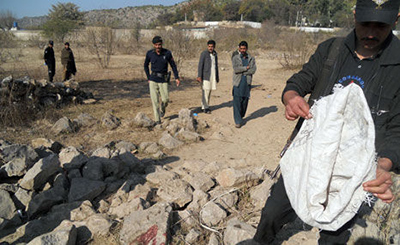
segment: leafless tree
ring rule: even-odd
[[[90,27],[86,29],[86,44],[87,42],[89,52],[96,55],[99,65],[103,68],[107,68],[110,62],[111,56],[113,53],[115,42],[115,31],[108,27]]]
[[[0,12],[0,28],[4,30],[8,30],[12,28],[13,26],[13,24],[16,19],[14,15],[13,15],[11,11],[7,10],[6,11],[2,10]]]

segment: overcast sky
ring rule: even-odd
[[[169,6],[174,5],[178,3],[183,2],[183,0],[60,0],[56,1],[46,0],[0,0],[0,11],[5,11],[9,10],[17,18],[21,18],[26,16],[30,17],[47,15],[49,10],[51,6],[56,4],[59,2],[65,3],[67,2],[71,2],[75,4],[79,7],[81,11],[86,11],[96,9],[116,9],[131,6],[156,5],[160,5]]]

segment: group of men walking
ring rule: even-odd
[[[149,85],[155,121],[161,124],[161,118],[165,115],[165,111],[169,101],[168,88],[171,73],[168,73],[168,63],[171,67],[178,87],[180,82],[176,64],[173,58],[171,51],[162,47],[163,42],[161,36],[155,36],[152,41],[154,48],[147,52],[144,64],[144,68]],[[233,110],[235,125],[238,129],[244,124],[244,120],[250,96],[252,77],[256,71],[256,67],[255,58],[248,53],[248,44],[245,40],[239,43],[238,50],[233,52],[232,56],[233,72],[233,87],[232,91],[233,99]],[[210,39],[207,43],[207,49],[201,53],[198,65],[198,70],[197,81],[201,84],[202,94],[201,106],[202,112],[209,114],[211,113],[210,105],[211,91],[216,89],[218,81],[219,83],[218,56],[216,50],[216,42]],[[149,68],[151,63],[151,73]]]
[[[65,42],[64,47],[61,52],[61,63],[63,66],[63,74],[62,81],[70,80],[71,76],[71,75],[75,75],[77,71],[75,63],[75,61],[73,53],[68,42]],[[50,40],[44,52],[44,56],[45,66],[46,64],[48,68],[48,72],[49,82],[53,82],[56,71],[56,67],[55,56],[53,47],[55,43],[51,40]]]

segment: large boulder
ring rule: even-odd
[[[32,147],[25,145],[12,144],[14,145],[6,145],[1,147],[0,154],[0,166],[2,161],[6,164],[0,167],[0,173],[3,172],[6,176],[10,177],[19,176],[23,176],[26,172],[35,162],[39,156]]]
[[[255,187],[250,190],[250,196],[252,203],[254,206],[256,210],[260,210],[264,207],[266,199],[268,198],[270,191],[271,188],[275,181],[270,179],[271,178],[266,178],[261,184]]]
[[[57,135],[60,134],[65,134],[72,133],[76,132],[77,128],[77,127],[69,118],[65,117],[63,117],[56,122],[51,129],[51,131]]]
[[[170,171],[166,170],[159,166],[158,166],[152,171],[154,172],[148,172],[145,178],[149,182],[157,185],[161,185],[163,184],[179,178],[179,176],[177,173]]]
[[[91,155],[91,157],[96,157],[107,158],[107,159],[111,157],[112,153],[112,151],[109,147],[105,146],[103,147],[102,147],[95,149]]]
[[[14,193],[16,193],[18,190],[19,189],[17,184],[6,183],[2,183],[1,185],[0,183],[0,189],[3,190]]]
[[[66,199],[68,193],[66,189],[65,189],[60,186],[41,192],[34,196],[28,206],[27,212],[29,217],[36,217],[38,214],[43,213],[47,211],[52,207],[55,205],[63,203]]]
[[[260,180],[260,176],[249,170],[243,169],[226,168],[219,173],[216,178],[217,182],[223,187],[229,187],[238,186],[244,183],[245,183],[250,186],[258,184],[259,180]]]
[[[3,190],[0,190],[0,230],[1,230],[11,224],[16,224],[19,220],[19,219],[16,208],[8,192]]]
[[[139,112],[136,116],[133,121],[138,127],[153,127],[155,124],[155,122],[151,119],[144,113],[143,112]]]
[[[113,157],[113,159],[119,162],[120,162],[121,169],[122,171],[126,171],[127,170],[126,167],[128,168],[130,172],[140,172],[144,171],[144,167],[139,159],[130,152],[132,151],[130,151],[125,148],[121,148],[119,151],[117,156]],[[121,174],[122,172],[118,173]]]
[[[14,200],[16,204],[17,208],[25,210],[26,208],[29,204],[32,199],[33,193],[34,193],[33,191],[29,191],[22,188],[18,188],[14,195]]]
[[[158,203],[153,206],[145,210],[141,210],[133,212],[128,216],[124,218],[124,222],[122,228],[120,232],[120,240],[121,244],[125,245],[132,244],[148,244],[157,245],[168,244],[168,237],[171,221],[172,215],[172,207],[167,203]]]
[[[208,226],[213,226],[217,225],[223,221],[227,216],[227,212],[218,205],[213,202],[208,202],[200,212],[200,216],[203,222]]]
[[[189,173],[186,175],[185,175],[183,179],[189,183],[195,190],[200,190],[204,192],[206,192],[210,190],[215,184],[215,183],[210,176],[202,172],[196,172],[194,173]]]
[[[191,203],[187,206],[187,210],[195,211],[196,212],[200,211],[203,206],[207,203],[210,195],[200,190],[195,190],[193,193],[193,199]]]
[[[224,235],[224,244],[229,245],[235,245],[242,241],[250,239],[254,236],[256,232],[256,228],[246,223],[241,221],[236,218],[233,218],[227,222],[227,226]]]
[[[77,231],[76,227],[72,225],[67,229],[58,229],[54,231],[41,235],[35,238],[30,242],[26,245],[45,245],[49,244],[66,245],[75,245],[76,243],[77,235]]]
[[[60,169],[60,163],[58,157],[55,153],[45,158],[41,159],[26,173],[21,182],[20,186],[28,190],[38,190],[48,181],[49,177],[57,173]]]
[[[70,217],[70,211],[80,206],[81,202],[75,202],[73,203],[66,203],[54,206],[51,209],[46,215],[40,217],[40,219],[33,219],[18,227],[13,233],[5,235],[1,235],[2,231],[0,228],[0,242],[6,242],[12,244],[23,243],[27,243],[31,241],[36,237],[41,235],[52,231],[64,220],[68,220]]]
[[[160,152],[160,148],[156,142],[142,142],[139,146],[140,151],[141,151],[147,154],[153,154],[158,152],[159,150]]]
[[[174,149],[184,144],[183,142],[175,138],[168,133],[166,131],[160,139],[158,143],[164,147],[168,149]]]
[[[134,153],[136,149],[137,151],[137,146],[131,142],[125,141],[119,141],[115,144],[115,148],[118,150],[122,151],[124,150],[132,153],[133,151]]]
[[[122,154],[120,159],[119,155],[117,154],[116,156],[106,160],[102,162],[103,164],[103,172],[106,178],[112,176],[118,178],[118,179],[123,177],[129,173],[130,171],[130,164],[134,164],[135,165],[131,167],[134,168],[138,162],[137,162],[135,157],[131,158],[131,160],[136,162],[130,162],[128,158],[124,159],[129,161],[124,161],[122,160],[123,155]],[[126,151],[124,156],[128,157],[128,154],[131,154],[127,152]]]
[[[50,140],[52,139],[40,138],[36,138],[31,141],[32,147],[36,148],[40,148],[43,147],[47,149],[49,149],[53,152],[58,154],[61,150],[63,147],[64,146],[60,143],[56,141]]]
[[[196,130],[195,125],[195,121],[193,117],[193,112],[190,110],[186,108],[185,109],[181,109],[179,112],[179,119],[180,123],[184,128],[185,129],[190,131],[194,131]]]
[[[61,167],[68,171],[72,170],[73,169],[79,169],[88,161],[88,157],[80,151],[74,147],[72,146],[68,146],[70,147],[65,148],[60,152],[59,157]]]
[[[106,158],[95,157],[91,157],[85,165],[82,170],[82,176],[87,179],[92,180],[97,180],[101,181],[104,180],[103,163],[103,162],[108,161],[110,160]]]
[[[199,172],[204,170],[209,163],[205,162],[205,161],[201,159],[199,160],[188,160],[184,161],[183,166],[182,164],[182,169],[183,169],[189,172]]]
[[[230,191],[226,189],[219,186],[209,192],[210,197],[218,206],[222,208],[226,211],[232,212],[232,210],[236,210],[237,205],[236,205],[239,199],[239,197],[237,191]]]
[[[101,181],[96,181],[90,180],[83,178],[74,178],[71,182],[71,187],[68,196],[68,201],[70,202],[79,201],[92,200],[102,193],[106,187],[105,183]]]
[[[107,216],[109,215],[99,214],[95,214],[91,216],[85,221],[86,226],[92,234],[104,236],[108,235],[113,224],[113,222]]]
[[[86,200],[87,201],[83,201],[79,207],[72,210],[71,209],[70,216],[70,220],[73,221],[81,221],[85,220],[91,216],[95,215],[96,213],[96,212],[93,207],[93,206],[90,201]]]
[[[120,119],[113,115],[112,112],[113,111],[108,111],[102,115],[101,120],[102,125],[110,130],[116,129],[121,123]]]
[[[117,206],[112,204],[109,210],[109,214],[113,215],[120,219],[122,219],[127,216],[131,214],[132,212],[140,210],[144,210],[150,207],[150,204],[145,200],[139,197],[129,201],[120,203],[121,204]]]
[[[193,197],[193,190],[191,186],[185,181],[180,179],[174,179],[176,180],[171,180],[168,182],[166,182],[162,185],[160,187],[157,192],[157,195],[162,199],[170,203],[174,203],[175,204],[180,208],[184,207],[187,204],[192,201]]]
[[[185,241],[190,244],[194,244],[198,241],[202,234],[198,229],[191,229],[187,235],[185,237]]]
[[[98,123],[98,120],[89,114],[85,113],[81,113],[74,121],[78,127],[88,127],[94,125]]]
[[[202,138],[198,133],[191,131],[186,130],[183,128],[177,133],[177,137],[181,140],[182,140],[186,142],[196,142],[201,140]]]

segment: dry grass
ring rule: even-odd
[[[81,32],[70,36],[70,42],[75,58],[78,71],[75,78],[80,84],[82,89],[87,92],[92,92],[99,103],[91,105],[71,105],[55,110],[47,109],[43,112],[37,112],[19,113],[33,115],[33,121],[22,118],[18,119],[17,115],[21,110],[12,106],[4,112],[14,115],[16,119],[4,124],[0,136],[16,143],[28,143],[32,138],[45,137],[60,141],[66,145],[76,146],[87,151],[113,140],[126,140],[135,143],[139,143],[144,139],[156,139],[159,132],[144,130],[131,127],[129,122],[139,112],[143,112],[152,117],[152,111],[147,82],[143,71],[144,53],[153,47],[149,38],[142,38],[134,47],[130,44],[128,52],[120,49],[131,40],[116,40],[116,48],[107,68],[103,69],[98,65],[98,58],[90,52],[85,43],[78,41],[83,40]],[[171,50],[177,61],[182,81],[182,86],[178,88],[174,85],[170,86],[170,96],[171,102],[167,112],[168,117],[175,118],[181,108],[196,108],[201,95],[198,85],[195,81],[197,74],[197,65],[199,53],[206,48],[207,39],[197,40],[186,37],[177,31],[159,31],[164,40],[164,47]],[[273,49],[277,40],[287,40],[281,30],[274,30],[270,25],[269,28],[259,29],[220,29],[210,34],[210,38],[216,40],[220,59],[220,67],[230,67],[229,56],[241,40],[248,40],[252,55],[264,55]],[[38,39],[31,45],[27,45],[27,42],[16,42],[15,46],[5,49],[13,57],[0,64],[0,70],[4,70],[3,77],[12,75],[16,78],[26,76],[37,79],[47,79],[47,67],[43,65],[43,49],[38,47]],[[99,124],[89,128],[83,128],[74,135],[53,135],[49,129],[60,117],[65,116],[73,120],[81,113],[88,113],[100,120],[102,115],[110,109],[114,110],[114,115],[122,119],[121,129],[114,130],[110,132]],[[55,81],[61,81],[62,73],[60,58],[60,54],[63,47],[62,43],[56,43],[54,48],[56,57],[56,70]],[[296,47],[290,47],[294,56],[297,51]],[[179,99],[174,94],[180,94]]]
[[[290,31],[288,32],[281,32],[279,35],[279,41],[277,41],[277,45],[281,46],[282,54],[279,60],[283,68],[288,69],[300,69],[302,65],[306,63],[315,50],[317,46],[320,42],[329,38],[331,36],[328,34],[323,35],[319,34]]]

